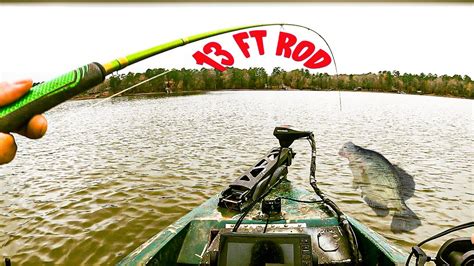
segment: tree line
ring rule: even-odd
[[[418,74],[401,73],[397,71],[381,71],[377,73],[332,75],[325,73],[311,73],[306,69],[298,69],[290,71],[286,71],[276,66],[269,75],[264,68],[251,68],[247,69],[229,68],[223,72],[212,69],[176,69],[160,77],[154,79],[124,93],[126,95],[148,93],[182,92],[199,91],[252,89],[259,90],[290,90],[335,90],[385,92],[415,94],[423,94],[469,98],[474,99],[474,83],[469,76],[454,75]],[[143,73],[133,73],[114,75],[109,78],[102,84],[85,93],[79,97],[104,97],[114,94],[166,71],[164,68],[149,69]]]

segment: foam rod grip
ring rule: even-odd
[[[42,113],[54,107],[78,94],[87,90],[103,82],[105,78],[105,71],[99,63],[91,63],[60,76],[54,79],[40,84],[33,87],[30,91],[17,101],[5,106],[0,107],[0,132],[8,133],[19,129],[27,123],[34,115]]]

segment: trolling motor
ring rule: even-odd
[[[273,134],[279,141],[281,147],[277,147],[273,148],[253,166],[237,179],[225,190],[220,194],[218,205],[224,208],[241,212],[246,210],[261,196],[268,192],[270,188],[287,176],[288,168],[291,164],[295,154],[289,146],[297,139],[310,136],[312,133],[308,131],[300,131],[288,126],[275,127]]]
[[[295,140],[305,138],[309,141],[311,148],[311,158],[309,182],[315,193],[320,197],[322,202],[332,210],[336,215],[340,226],[350,245],[351,261],[356,265],[360,263],[359,249],[357,243],[356,236],[350,224],[345,215],[332,200],[325,196],[323,192],[318,188],[315,175],[316,169],[316,142],[314,138],[314,134],[310,131],[303,131],[297,130],[289,126],[281,126],[275,128],[273,134],[279,141],[281,147],[272,149],[266,158],[272,158],[268,167],[263,169],[260,173],[255,179],[251,179],[247,174],[256,171],[264,160],[262,160],[249,170],[242,176],[229,186],[229,188],[222,192],[219,201],[219,206],[238,211],[245,210],[234,227],[232,232],[236,232],[248,212],[256,203],[264,198],[278,182],[285,178],[288,171],[287,166],[291,165],[291,160],[294,156],[293,151],[289,147]],[[243,186],[241,180],[247,180],[252,186]],[[268,176],[272,176],[271,177],[268,183]]]
[[[327,198],[317,186],[315,175],[316,169],[316,142],[312,132],[297,130],[289,126],[275,127],[273,134],[279,140],[280,146],[272,149],[261,159],[220,194],[218,205],[224,208],[241,212],[240,216],[236,222],[231,228],[231,232],[224,232],[216,231],[211,234],[208,248],[203,257],[200,265],[224,265],[228,258],[228,251],[229,243],[242,243],[251,238],[262,240],[266,239],[276,243],[283,237],[285,243],[293,245],[294,250],[301,250],[302,254],[298,252],[294,253],[295,265],[318,265],[318,257],[311,255],[311,246],[310,235],[293,233],[277,234],[265,232],[271,215],[280,215],[281,211],[281,197],[271,200],[264,199],[286,176],[290,165],[295,154],[290,147],[295,140],[302,139],[307,139],[311,147],[311,158],[309,183],[321,200],[309,201],[300,201],[308,203],[322,203],[334,212],[338,221],[341,232],[348,240],[348,248],[351,263],[357,265],[361,262],[355,234],[346,217],[333,201]],[[256,204],[261,201],[262,213],[268,217],[262,233],[258,232],[250,232],[246,229],[242,232],[238,231],[246,216]],[[280,254],[268,245],[267,249]],[[294,244],[289,243],[292,238],[296,239]],[[284,198],[288,200],[299,201],[298,199]],[[272,261],[274,257],[265,259]]]

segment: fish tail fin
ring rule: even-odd
[[[402,210],[395,212],[391,225],[391,231],[395,233],[401,232],[405,232],[413,230],[421,225],[421,221],[419,218],[408,206],[404,205]]]

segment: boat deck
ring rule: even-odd
[[[147,241],[122,260],[118,265],[199,265],[209,242],[212,230],[230,231],[232,227],[240,216],[240,213],[217,207],[218,195],[216,195]],[[294,227],[295,231],[312,235],[313,247],[313,255],[319,256],[319,263],[331,263],[328,261],[343,263],[348,262],[349,252],[343,248],[346,241],[340,231],[336,217],[323,203],[303,203],[282,199],[282,216],[270,221],[267,232],[276,232],[281,228]],[[351,223],[357,236],[360,251],[365,265],[403,265],[407,257],[399,249],[389,244],[387,240],[358,222],[354,219],[349,217]],[[316,194],[295,187],[288,181],[283,182],[270,193],[266,198],[286,197],[295,199],[312,201],[320,199]],[[260,214],[260,207],[258,203],[242,223],[239,232],[262,231],[266,221]],[[328,257],[321,249],[320,238],[321,232],[325,233],[330,232],[331,236],[341,240],[340,249],[336,255],[332,254]]]

